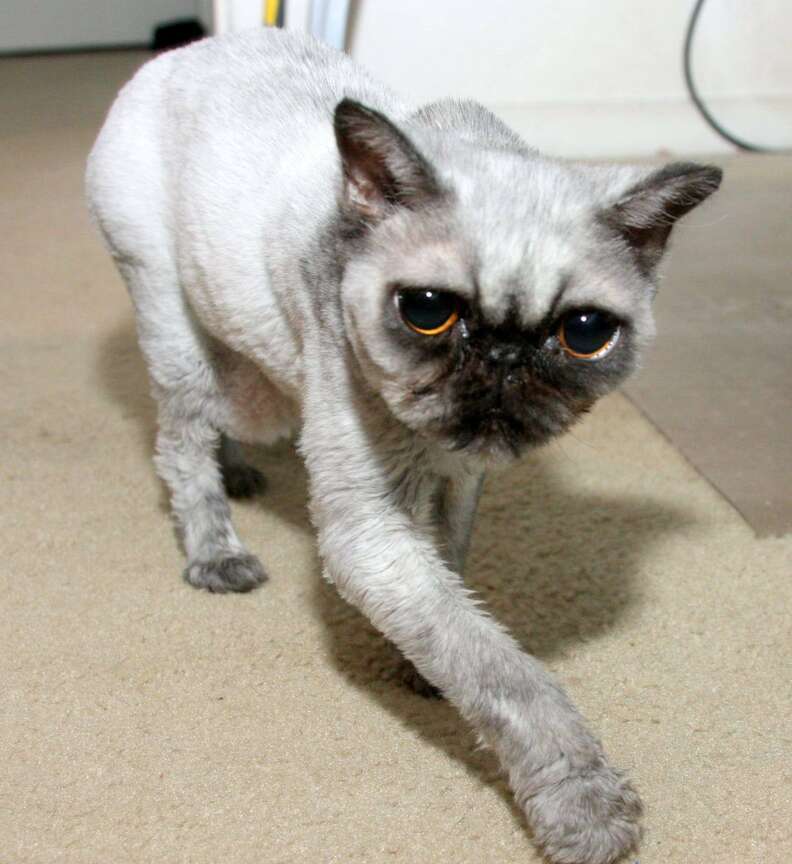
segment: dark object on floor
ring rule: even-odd
[[[201,39],[207,35],[204,27],[198,19],[181,19],[161,24],[154,29],[151,48],[155,51],[163,51],[179,47]]]

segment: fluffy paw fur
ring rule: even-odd
[[[250,591],[266,581],[267,576],[258,558],[250,554],[241,554],[232,556],[220,557],[207,561],[198,561],[190,563],[184,573],[185,580],[194,587],[203,588],[214,593],[239,592]]]
[[[611,768],[604,762],[586,771],[570,775],[556,783],[543,788],[525,802],[526,811],[537,843],[551,864],[614,864],[636,849],[641,837],[639,820],[643,811],[640,798],[623,774]]]
[[[236,499],[247,499],[262,493],[266,487],[266,479],[263,474],[254,467],[244,464],[222,465],[222,476],[225,489],[229,497]]]

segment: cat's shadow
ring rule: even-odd
[[[646,494],[592,494],[565,483],[541,451],[515,471],[501,472],[487,478],[475,528],[465,581],[484,598],[489,609],[531,653],[550,664],[611,630],[641,607],[641,575],[643,563],[655,543],[691,520],[683,509],[672,509]],[[419,697],[394,678],[399,655],[359,612],[345,603],[321,576],[317,559],[310,598],[312,611],[323,622],[328,657],[341,675],[433,745],[442,749],[482,782],[495,786],[508,802],[517,821],[521,819],[491,753],[476,748],[465,723],[447,702]],[[156,419],[131,319],[106,336],[97,359],[98,380],[105,392],[138,427],[140,447],[151,453]],[[285,442],[267,450],[249,450],[252,461],[269,477],[269,491],[255,504],[307,533],[313,533],[307,515],[307,482],[304,468],[292,445]],[[168,509],[164,492],[159,505]]]

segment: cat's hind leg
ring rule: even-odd
[[[250,591],[266,580],[266,574],[259,560],[247,551],[235,532],[218,454],[222,447],[221,432],[227,419],[226,403],[214,356],[205,334],[195,319],[184,297],[175,269],[164,254],[157,262],[142,264],[120,259],[119,266],[135,303],[140,346],[147,365],[159,411],[155,463],[170,492],[171,506],[187,558],[184,577],[191,585],[217,593]],[[225,452],[231,462],[236,453],[229,444]]]
[[[159,395],[160,403],[156,463],[160,475],[169,487],[173,513],[180,528],[188,562],[184,572],[185,580],[192,585],[217,593],[250,591],[268,578],[259,560],[248,552],[238,537],[231,522],[231,513],[216,452],[220,442],[220,432],[201,414],[184,415],[179,394]]]
[[[90,207],[129,290],[136,312],[138,336],[158,406],[158,428],[155,463],[170,492],[172,508],[187,557],[186,580],[192,585],[217,592],[251,590],[266,579],[261,563],[245,549],[235,532],[217,454],[227,415],[224,387],[217,372],[217,358],[186,297],[173,253],[179,239],[174,236],[166,163],[156,144],[164,139],[158,76],[166,66],[149,64],[133,89],[118,99],[90,157],[85,181]],[[147,87],[151,88],[147,99],[138,97]]]
[[[248,499],[262,493],[266,488],[266,478],[260,471],[247,463],[240,444],[236,441],[224,434],[220,438],[218,457],[221,469],[223,482],[227,495],[233,499]]]

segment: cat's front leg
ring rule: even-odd
[[[463,574],[471,539],[473,524],[483,484],[484,475],[482,470],[461,464],[450,476],[439,479],[439,487],[436,494],[436,505],[435,516],[436,530],[444,562],[456,573]],[[406,687],[424,698],[442,698],[442,693],[422,676],[411,661],[405,658],[398,667],[396,677]]]
[[[484,476],[483,470],[460,465],[458,469],[443,481],[438,507],[439,532],[444,552],[444,557],[450,568],[461,575],[464,571],[476,512],[483,484]]]
[[[473,603],[467,592],[430,547],[410,535],[410,529],[394,530],[400,514],[386,510],[370,515],[354,511],[354,503],[347,500],[348,518],[339,521],[336,514],[319,535],[328,574],[346,599],[358,606],[386,636],[393,640],[426,679],[440,689],[498,755],[541,849],[556,864],[609,864],[634,847],[639,837],[640,801],[627,780],[608,765],[601,747],[561,690],[535,660],[521,652],[511,638]],[[317,515],[323,506],[314,504]]]
[[[448,567],[430,534],[419,529],[394,495],[393,474],[382,455],[371,452],[373,434],[352,413],[313,417],[308,409],[301,444],[310,474],[312,510],[327,575],[346,599],[358,607],[412,661],[423,676],[442,691],[498,755],[539,846],[553,864],[611,864],[636,846],[639,838],[640,800],[623,774],[609,767],[601,746],[558,685],[471,597],[457,574]]]

